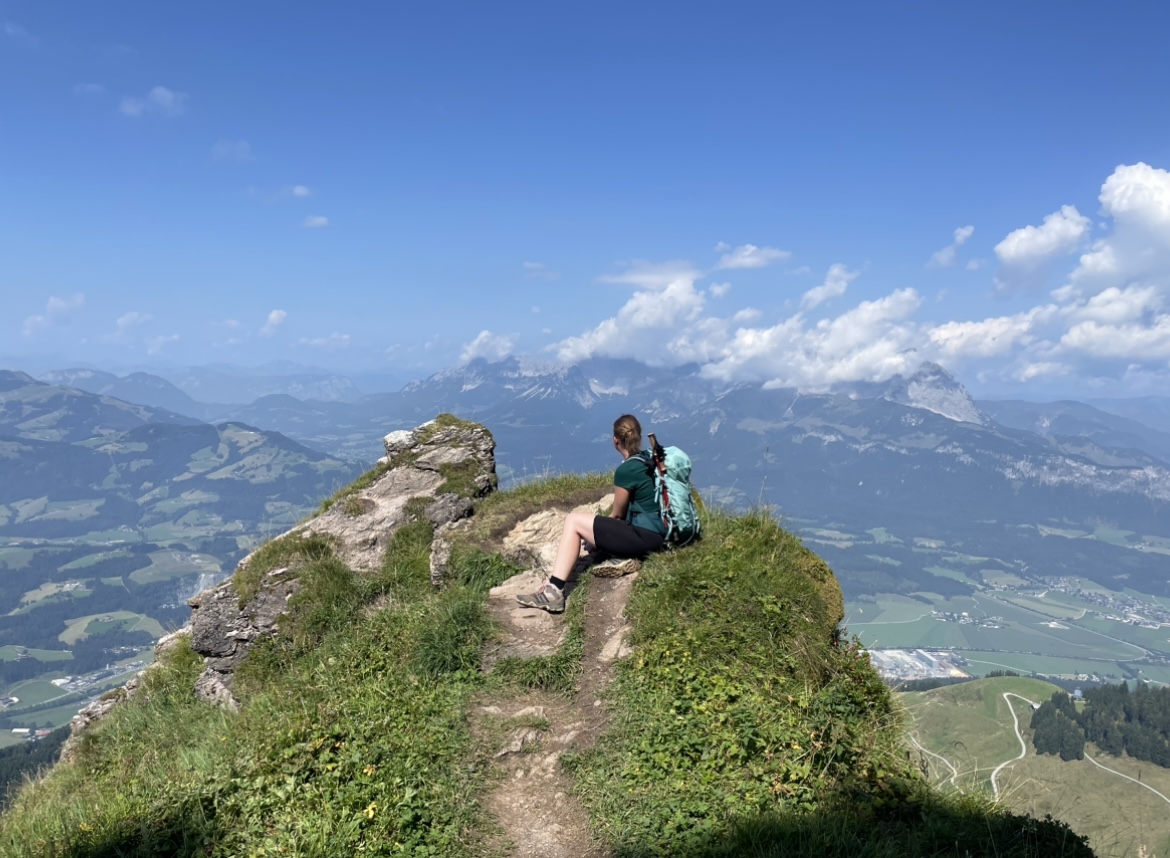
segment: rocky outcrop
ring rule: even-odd
[[[392,432],[383,439],[386,453],[374,470],[324,504],[321,512],[277,538],[327,537],[337,557],[359,573],[380,568],[390,538],[402,525],[421,517],[433,523],[440,534],[473,513],[475,499],[492,492],[496,486],[493,435],[483,426],[443,415],[414,429]],[[257,642],[276,634],[280,619],[300,586],[295,563],[264,571],[255,590],[243,603],[233,578],[187,601],[193,611],[189,625],[155,647],[189,638],[191,648],[204,658],[205,668],[194,688],[200,699],[232,709],[239,705],[233,691],[235,672]],[[110,693],[86,708],[72,721],[69,745],[76,748],[80,735],[140,687],[141,673],[123,688]],[[257,551],[243,559],[237,571],[249,570],[257,560]]]

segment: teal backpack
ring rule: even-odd
[[[698,497],[690,481],[692,467],[690,458],[683,450],[674,446],[663,448],[658,442],[654,434],[650,434],[651,471],[655,481],[655,495],[663,514],[667,542],[673,546],[685,546],[700,537],[701,528],[696,501]]]

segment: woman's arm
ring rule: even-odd
[[[625,519],[628,509],[630,501],[630,493],[628,489],[614,485],[614,501],[612,510],[610,517],[617,519]]]

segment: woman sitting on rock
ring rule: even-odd
[[[551,576],[539,591],[533,594],[516,596],[522,606],[543,609],[552,613],[563,612],[565,605],[564,588],[579,558],[582,540],[601,556],[642,559],[665,546],[665,527],[660,507],[656,497],[651,456],[642,450],[642,431],[638,419],[628,414],[616,419],[613,428],[613,445],[623,458],[614,475],[614,503],[610,516],[595,515],[581,511],[571,512],[566,516]]]

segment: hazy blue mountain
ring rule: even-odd
[[[127,402],[159,408],[198,419],[208,419],[217,410],[216,406],[198,402],[167,380],[156,375],[138,372],[123,376],[91,369],[81,368],[51,371],[40,376],[41,381],[52,385],[77,388],[88,392],[111,397]]]
[[[1145,397],[1110,399],[1106,398],[1085,400],[1088,404],[1107,412],[1134,420],[1162,432],[1170,433],[1170,396],[1149,396]]]
[[[325,401],[351,401],[360,397],[361,393],[348,378],[329,372],[286,363],[277,363],[257,368],[247,369],[224,365],[193,367],[165,372],[165,376],[182,391],[200,403],[248,404],[263,396],[282,394],[304,399],[313,399]]]
[[[1130,418],[1123,417],[1084,403],[1069,401],[1046,403],[1035,403],[1017,400],[979,401],[979,407],[1001,425],[1033,432],[1046,438],[1070,440],[1074,437],[1087,439],[1107,448],[1131,448],[1140,450],[1164,462],[1170,462],[1170,432],[1163,432]]]
[[[129,403],[112,397],[93,394],[74,388],[42,383],[23,373],[0,370],[0,434],[26,439],[72,442],[123,431],[150,423],[168,423],[184,425],[199,423],[197,419],[158,408]]]

